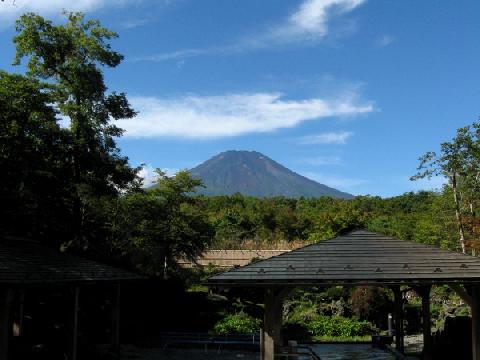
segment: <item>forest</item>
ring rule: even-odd
[[[441,191],[409,193],[389,198],[374,196],[357,196],[351,200],[328,198],[254,198],[241,195],[208,197],[194,195],[202,183],[184,170],[171,177],[158,170],[157,188],[144,189],[138,168],[132,167],[116,144],[123,131],[115,125],[115,120],[135,117],[136,113],[129,103],[126,94],[107,90],[103,72],[120,64],[124,57],[112,49],[110,43],[117,35],[94,20],[87,20],[81,13],[66,13],[66,24],[57,25],[35,14],[24,14],[16,23],[14,64],[23,66],[15,74],[0,70],[0,237],[31,238],[60,249],[162,279],[179,277],[186,282],[183,272],[176,265],[176,260],[183,258],[194,261],[205,249],[292,248],[326,239],[348,230],[362,228],[409,240],[475,255],[479,247],[480,123],[474,123],[446,136],[452,139],[440,145],[438,152],[429,152],[420,158],[417,173],[412,174],[412,180],[435,176],[446,178]],[[328,293],[303,293],[289,314],[288,323],[301,323],[319,298],[326,296],[338,305],[353,294],[323,289]],[[325,335],[323,318],[316,316],[314,322],[309,323],[311,333]],[[345,312],[355,312],[359,318],[371,321],[371,311],[363,311],[360,305]],[[229,304],[233,315],[240,321],[243,313]],[[383,299],[384,293],[369,294],[375,299]],[[219,332],[225,331],[220,322],[215,326]],[[366,324],[353,324],[362,331]]]

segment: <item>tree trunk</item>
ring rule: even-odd
[[[455,212],[458,229],[460,238],[459,239],[460,244],[462,251],[463,254],[466,254],[466,249],[464,229],[461,212],[460,209],[460,197],[458,192],[457,183],[457,176],[456,172],[453,172],[451,176],[451,182],[453,191],[455,206]]]

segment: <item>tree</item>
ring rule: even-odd
[[[56,25],[40,16],[31,13],[22,16],[16,23],[17,34],[14,38],[16,49],[15,64],[20,64],[22,58],[28,57],[27,73],[31,78],[46,80],[51,84],[50,93],[56,108],[64,116],[70,119],[68,155],[66,159],[70,166],[69,172],[64,175],[70,178],[72,198],[71,207],[73,243],[84,246],[88,245],[88,236],[85,232],[85,222],[89,215],[86,198],[113,195],[126,188],[135,178],[137,170],[128,166],[128,158],[121,155],[114,139],[121,136],[124,131],[110,123],[112,119],[131,118],[136,114],[131,108],[124,93],[107,93],[107,88],[104,82],[102,67],[117,67],[124,57],[112,50],[109,42],[118,35],[104,28],[95,20],[85,20],[84,15],[80,13],[66,13],[67,23],[63,25]]]
[[[473,206],[476,189],[480,188],[480,125],[475,123],[471,126],[468,126],[458,129],[455,138],[449,142],[441,143],[441,150],[439,156],[434,152],[428,152],[419,159],[418,173],[411,178],[413,180],[435,176],[442,176],[448,179],[448,184],[452,190],[456,218],[459,235],[459,242],[463,253],[466,253],[466,245],[464,217],[462,212],[463,200],[467,200],[472,218],[474,215],[474,208]]]
[[[53,234],[65,233],[64,205],[67,195],[64,190],[66,186],[64,174],[65,142],[67,135],[58,125],[49,90],[50,86],[42,82],[19,75],[9,74],[0,70],[0,231],[12,235],[32,237],[39,239],[56,238]]]
[[[197,187],[201,184],[200,180],[193,179],[187,171],[181,171],[173,177],[169,177],[159,170],[157,170],[159,177],[155,188],[147,191],[135,191],[125,196],[120,199],[118,219],[115,226],[115,230],[117,241],[116,247],[129,254],[133,263],[145,273],[152,275],[166,277],[170,270],[175,268],[176,260],[183,259],[195,262],[213,237],[213,230],[206,215],[199,207],[196,199],[191,196]]]

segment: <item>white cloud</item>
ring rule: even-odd
[[[156,172],[156,167],[152,167],[154,166],[148,164],[144,164],[138,173],[138,177],[142,178],[143,188],[147,188],[151,186],[157,181],[158,177],[157,173]],[[166,175],[170,177],[175,175],[178,171],[178,169],[162,168],[161,170],[166,173]]]
[[[121,26],[125,29],[134,29],[149,23],[151,20],[147,18],[139,18],[137,19],[130,19],[125,21]]]
[[[292,128],[305,121],[331,117],[353,116],[371,112],[375,109],[370,102],[358,104],[352,96],[340,97],[334,100],[315,98],[300,100],[287,100],[279,93],[242,93],[212,96],[197,96],[193,95],[176,98],[134,97],[130,99],[134,108],[140,112],[136,118],[129,120],[121,120],[116,123],[126,130],[125,137],[169,137],[192,138],[207,138],[236,136],[248,133],[270,132],[283,128]]]
[[[343,131],[339,132],[329,132],[301,137],[299,140],[299,143],[304,144],[345,144],[346,142],[353,134],[352,132]]]
[[[273,37],[277,38],[284,41],[289,41],[301,39],[305,40],[317,40],[327,35],[329,31],[328,24],[332,17],[344,14],[350,12],[365,2],[362,0],[306,0],[300,6],[297,11],[290,15],[286,23],[280,26],[272,32]]]
[[[395,41],[395,38],[393,36],[386,34],[385,34],[377,40],[376,44],[380,47],[385,47],[391,44]]]
[[[77,0],[73,1],[69,0],[5,0],[0,3],[0,27],[6,26],[13,23],[13,21],[25,12],[34,12],[43,16],[54,15],[60,15],[64,8],[69,11],[80,11],[84,12],[93,11],[108,5],[110,5],[114,2],[107,0]],[[117,5],[125,0],[121,0],[114,3]]]
[[[195,48],[185,49],[153,55],[136,57],[133,61],[164,61],[188,58],[205,55],[228,55],[242,52],[250,50],[263,49],[294,42],[313,41],[318,41],[324,38],[330,32],[329,25],[330,20],[334,18],[352,11],[364,3],[366,0],[304,0],[299,7],[284,20],[277,25],[230,44],[223,46],[215,46],[204,48]]]
[[[343,164],[343,163],[342,159],[338,156],[319,156],[317,157],[301,159],[300,160],[301,163],[308,164],[316,166],[331,165],[339,165]]]

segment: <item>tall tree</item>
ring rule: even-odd
[[[477,145],[475,144],[480,144],[479,139],[474,139],[480,133],[478,130],[478,124],[474,124],[475,131],[469,126],[458,129],[455,137],[449,142],[442,143],[440,154],[433,152],[428,152],[419,159],[418,173],[411,178],[413,180],[435,176],[442,176],[448,179],[448,184],[452,190],[456,218],[459,235],[459,242],[463,253],[466,253],[466,245],[464,215],[462,209],[464,197],[468,198],[468,195],[472,195],[471,189],[474,183],[478,183],[479,171],[479,161]],[[470,198],[470,208],[473,216],[473,200]]]
[[[22,16],[16,23],[17,34],[14,38],[16,49],[15,64],[20,64],[22,58],[28,57],[27,72],[29,77],[46,80],[51,84],[51,94],[58,111],[70,120],[70,133],[69,155],[72,198],[71,203],[73,242],[78,245],[87,246],[89,235],[85,233],[84,220],[89,216],[86,198],[91,196],[114,195],[129,185],[136,177],[136,170],[129,167],[127,158],[121,155],[115,141],[124,131],[111,123],[112,119],[131,118],[136,114],[131,108],[124,93],[118,94],[114,92],[108,94],[101,67],[117,67],[124,57],[112,50],[109,41],[118,35],[103,27],[95,20],[85,20],[84,15],[80,13],[65,13],[68,21],[63,25],[56,25],[40,16],[31,13]]]
[[[20,75],[0,71],[0,231],[12,235],[45,238],[52,234],[62,232],[65,196],[64,189],[66,185],[64,175],[65,146],[66,133],[58,126],[55,109],[51,106],[52,99],[49,92],[49,85]]]

